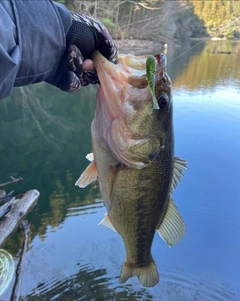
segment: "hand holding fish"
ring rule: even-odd
[[[35,1],[13,0],[11,1],[1,1],[0,10],[0,16],[5,16],[0,18],[0,30],[1,34],[0,45],[0,59],[1,63],[0,82],[0,100],[10,95],[13,88],[27,85],[44,81],[57,87],[66,92],[76,92],[83,86],[90,84],[94,84],[99,82],[92,58],[93,51],[98,50],[109,61],[116,63],[118,51],[116,45],[105,27],[99,20],[91,18],[82,14],[70,12],[64,5],[51,1]],[[16,19],[12,16],[18,16]]]
[[[83,86],[99,83],[98,77],[92,59],[92,55],[95,49],[99,51],[109,60],[114,63],[117,63],[117,59],[118,49],[104,25],[98,20],[84,15],[80,13],[70,12],[72,24],[66,38],[67,40],[67,50],[63,58],[63,62],[60,66],[59,73],[63,74],[62,78],[56,82],[52,81],[52,83],[61,89],[68,92],[76,92]]]

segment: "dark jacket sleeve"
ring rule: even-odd
[[[66,44],[66,35],[71,25],[71,19],[68,11],[65,6],[55,3],[50,0],[44,1],[20,0],[0,0],[0,93],[0,100],[11,94],[13,86],[22,86],[43,81],[54,75],[57,69],[65,50]]]

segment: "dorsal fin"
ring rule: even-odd
[[[156,230],[166,243],[171,247],[178,243],[184,236],[186,231],[186,228],[183,220],[179,212],[178,211],[176,206],[171,198],[170,197],[168,207],[164,217],[160,225]]]
[[[183,177],[184,176],[182,171],[185,169],[187,169],[187,161],[183,160],[178,157],[174,157],[173,160],[173,174],[171,186],[170,191],[171,195],[172,193],[172,192],[177,186],[180,181],[181,177]]]

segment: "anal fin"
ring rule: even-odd
[[[92,161],[87,167],[75,184],[75,185],[81,187],[79,188],[84,188],[97,179],[98,174],[97,167],[95,161]]]
[[[107,227],[111,229],[116,232],[115,228],[113,227],[115,226],[113,226],[108,214],[106,213],[104,218],[102,219],[98,225],[102,225]]]
[[[176,206],[171,198],[170,198],[167,210],[163,219],[160,225],[156,230],[165,242],[171,247],[178,243],[180,241],[181,241],[185,234],[186,230],[186,228],[183,220],[179,212],[178,211]]]

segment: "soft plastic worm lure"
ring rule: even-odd
[[[146,75],[148,83],[149,88],[152,95],[153,101],[153,110],[158,110],[160,109],[155,93],[155,80],[156,64],[156,60],[154,56],[152,55],[148,57],[146,61]]]

